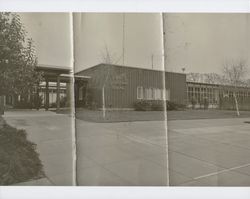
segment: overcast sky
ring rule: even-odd
[[[250,49],[250,14],[169,14],[166,19],[167,39],[167,46],[168,64],[169,70],[180,71],[182,67],[185,67],[187,72],[221,72],[221,68],[224,62],[232,60],[237,60],[242,59],[247,61],[249,67]]]
[[[246,59],[249,66],[250,48],[250,14],[168,14],[166,18],[167,48],[167,66],[169,71],[181,72],[181,68],[185,67],[187,72],[220,72],[224,61],[234,59]],[[103,62],[102,56],[105,52],[105,45],[108,49],[113,58],[118,64],[122,64],[123,34],[123,14],[103,14],[87,13],[81,14],[79,13],[74,15],[75,48],[75,60],[76,72],[97,64]],[[69,13],[22,13],[22,19],[29,34],[34,39],[37,50],[39,64],[58,65],[64,67],[70,65],[70,38]],[[163,69],[162,60],[161,14],[125,14],[124,33],[125,43],[124,47],[125,51],[124,62],[125,65],[147,68],[152,68],[152,54],[153,56],[153,68],[158,69]]]
[[[70,67],[71,58],[70,50],[71,52],[70,45],[70,22],[69,13],[21,13],[20,15],[25,27],[29,37],[30,37],[34,40],[39,64],[52,65],[60,66],[65,67]]]
[[[75,22],[75,28],[74,32],[76,37],[75,48],[76,55],[75,60],[76,71],[82,70],[83,68],[90,67],[103,62],[103,57],[106,53],[105,49],[107,48],[115,63],[122,65],[123,63],[123,46],[124,48],[124,65],[149,68],[152,68],[152,55],[153,57],[153,68],[157,69],[162,68],[162,56],[161,19],[159,14],[125,14],[123,17],[123,14],[75,14],[74,18]],[[124,47],[123,44],[123,18],[124,20]]]

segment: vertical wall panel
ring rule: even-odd
[[[116,89],[110,88],[106,90],[106,95],[107,105],[112,104],[112,108],[133,108],[133,104],[137,99],[137,87],[142,86],[145,88],[157,88],[162,89],[164,84],[163,79],[163,71],[158,71],[150,69],[146,69],[130,67],[123,66],[109,65],[100,64],[98,65],[77,73],[79,75],[86,75],[91,76],[91,85],[96,88],[95,90],[94,100],[98,102],[99,106],[101,106],[101,97],[100,92],[104,77],[101,77],[103,68],[101,67],[113,67],[112,74],[110,75],[115,76],[123,74],[126,75],[126,79],[127,81],[123,89]],[[178,103],[185,104],[186,102],[186,74],[175,73],[165,72],[165,85],[167,89],[170,89],[170,100]]]

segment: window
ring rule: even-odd
[[[83,87],[82,85],[79,89],[79,99],[80,101],[83,100]]]
[[[147,90],[146,88],[146,99],[151,100],[152,100],[154,96],[153,95],[153,89],[152,88],[148,88]]]
[[[164,100],[165,100],[165,96],[164,89],[161,89],[161,99]]]
[[[143,87],[139,86],[141,87],[137,87],[137,99],[143,99]]]
[[[149,95],[150,93],[150,99],[155,99],[154,93],[154,89],[152,88],[149,89],[150,91]]]
[[[155,88],[154,91],[154,99],[159,100],[163,99],[162,98],[161,91],[161,89],[159,89]]]
[[[166,98],[165,99],[169,101],[170,101],[170,90],[168,89],[167,88],[165,94]]]

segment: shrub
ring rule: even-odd
[[[63,97],[61,97],[60,100],[60,107],[66,107],[67,103],[67,97],[65,96]]]
[[[37,109],[41,108],[42,104],[43,98],[44,97],[40,96],[38,98],[35,96],[31,96],[30,100],[29,102],[27,98],[23,100],[19,101],[16,101],[14,105],[14,108],[21,109],[26,109],[39,108]]]
[[[27,140],[27,136],[25,130],[18,130],[4,123],[4,124],[0,126],[0,155],[1,159],[0,164],[0,185],[8,185],[40,178],[44,176],[43,167],[38,154],[36,151],[36,145],[33,143]],[[1,116],[0,119],[1,121]]]
[[[60,100],[60,106],[61,108],[66,107],[67,103],[67,97],[65,96],[63,97],[61,97]],[[54,102],[50,104],[50,108],[56,108],[57,106],[57,102]]]
[[[193,97],[191,100],[192,108],[194,109],[197,102],[195,98]]]
[[[209,103],[208,99],[206,97],[204,100],[204,109],[208,109]]]
[[[158,100],[156,101],[152,101],[151,106],[151,110],[154,111],[164,111],[164,103],[166,103],[162,100]]]
[[[33,106],[32,102],[22,101],[18,101],[18,103],[17,101],[14,107],[14,108],[23,109],[32,109],[33,107]]]
[[[166,106],[167,110],[181,110],[185,109],[186,106],[184,105],[169,101],[157,100],[139,100],[134,103],[134,109],[137,111],[163,111],[164,109],[164,103],[166,103]]]
[[[151,110],[151,107],[152,105],[150,100],[138,100],[140,101],[136,101],[134,104],[134,107],[136,111],[147,111]]]
[[[184,110],[186,106],[186,105],[175,103],[176,102],[167,101],[167,110],[171,111],[172,110]]]
[[[43,100],[43,96],[39,95],[40,96],[36,97],[33,98],[34,102],[33,100],[33,106],[35,107],[32,107],[37,109],[41,108]]]

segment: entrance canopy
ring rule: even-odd
[[[43,72],[45,80],[49,81],[50,82],[57,82],[57,79],[60,75],[65,74],[70,74],[71,70],[71,69],[67,67],[68,68],[64,67],[57,66],[43,65],[38,65],[36,68],[37,71],[39,71]],[[62,77],[62,81],[63,83],[63,79]],[[66,78],[65,81],[67,81]]]
[[[36,68],[37,71],[39,71],[43,72],[43,76],[45,80],[46,85],[45,90],[46,95],[45,96],[45,109],[48,110],[49,106],[49,82],[56,82],[57,88],[56,102],[57,106],[57,111],[59,111],[60,107],[60,83],[64,83],[71,84],[74,77],[75,82],[78,83],[84,82],[86,83],[90,77],[88,76],[77,75],[73,75],[73,71],[69,68],[57,66],[43,65],[38,65]]]

